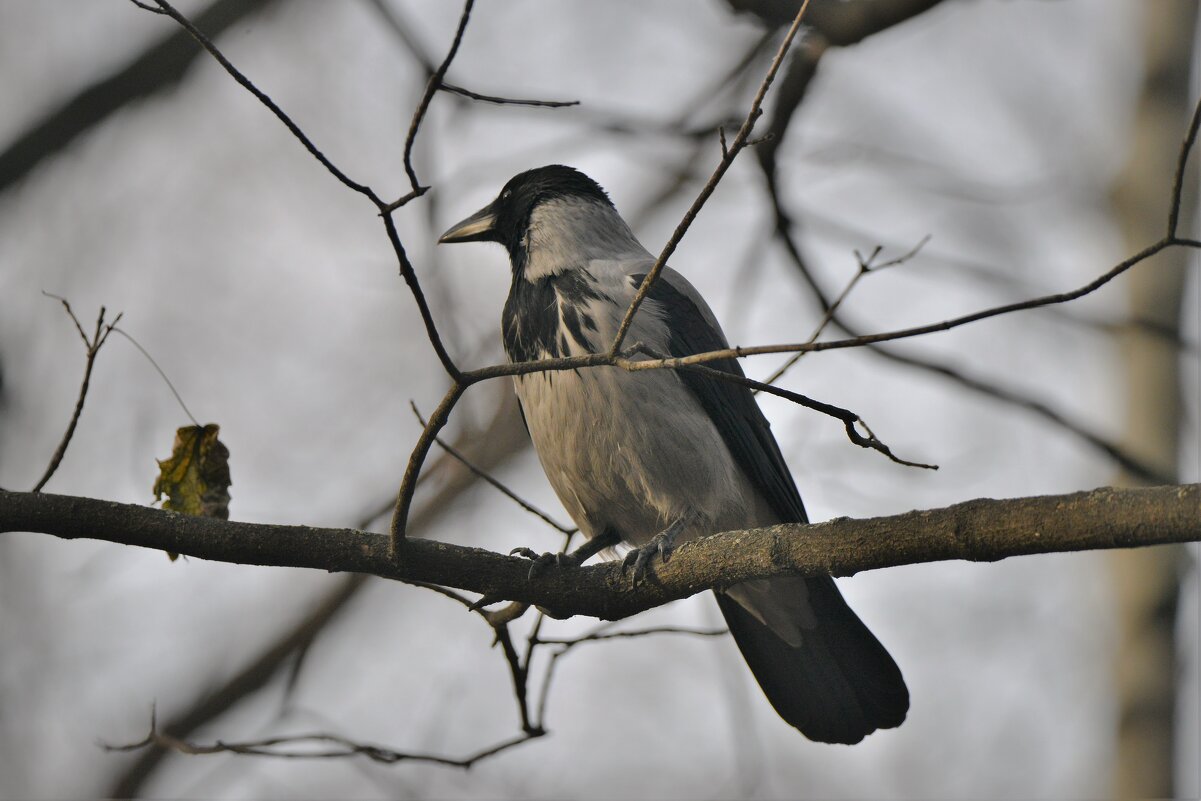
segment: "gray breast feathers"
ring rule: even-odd
[[[529,431],[545,472],[567,510],[590,537],[611,527],[629,544],[640,545],[686,512],[698,520],[691,534],[775,521],[770,509],[759,497],[734,459],[712,418],[680,375],[668,370],[629,372],[612,366],[564,372],[531,374],[515,380]],[[600,351],[610,343],[648,262],[595,262],[571,280],[550,282],[550,291],[532,305],[543,316],[513,322],[511,357],[539,358]],[[668,316],[659,301],[649,301],[634,320],[627,342],[641,341],[656,350],[667,351],[673,339]],[[695,296],[695,291],[675,272],[662,276]],[[553,338],[532,336],[538,327],[556,332]],[[510,344],[510,327],[506,326],[506,345]]]

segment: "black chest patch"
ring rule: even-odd
[[[531,282],[518,277],[513,281],[502,315],[502,331],[504,347],[511,362],[521,362],[568,355],[570,345],[569,336],[583,349],[592,350],[586,331],[597,331],[597,324],[587,310],[587,302],[603,298],[585,274],[577,269]]]

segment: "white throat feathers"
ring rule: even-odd
[[[591,260],[644,259],[650,255],[637,239],[626,223],[612,206],[588,198],[564,197],[541,202],[532,212],[524,241],[526,259],[523,277],[530,282],[586,266]]]

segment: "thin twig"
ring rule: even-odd
[[[483,94],[472,91],[459,86],[443,82],[440,88],[444,91],[479,101],[501,105],[510,105],[534,107],[559,108],[578,106],[582,102],[578,100],[564,101],[554,101],[531,99],[521,99]]]
[[[1195,104],[1186,134],[1181,145],[1173,178],[1173,184],[1170,195],[1171,199],[1167,227],[1166,240],[1172,240],[1177,238],[1186,171],[1189,158],[1201,127],[1201,97]]]
[[[430,308],[422,290],[413,265],[409,259],[398,232],[391,212],[381,210],[381,215],[387,235],[397,257],[401,274],[410,290],[418,307],[429,340],[441,364],[453,381],[460,380],[460,371],[447,351],[439,333]]]
[[[410,456],[398,493],[395,507],[389,530],[393,555],[398,555],[406,535],[407,519],[420,470],[437,434],[445,425],[454,406],[467,388],[466,384],[457,380],[446,393],[424,428]]]
[[[739,384],[755,390],[768,393],[841,420],[847,435],[851,442],[861,447],[878,451],[894,462],[902,465],[919,468],[937,470],[937,465],[906,460],[895,455],[888,446],[876,437],[867,424],[859,415],[847,409],[813,399],[798,393],[721,370],[699,364],[684,367],[688,370],[698,372],[711,378]],[[866,435],[860,433],[857,427],[862,427]]]
[[[403,159],[404,167],[413,191],[417,192],[421,187],[418,177],[412,163],[412,154],[417,134],[434,96],[441,87],[445,75],[457,53],[470,18],[475,0],[466,0],[450,47],[444,59],[428,80],[423,95],[414,112],[404,144]]]
[[[544,638],[536,640],[539,644],[558,645],[573,647],[582,643],[621,639],[638,638],[658,634],[668,634],[691,635],[705,637],[713,637],[722,636],[728,633],[728,629],[694,629],[686,627],[668,626],[660,626],[651,628],[613,632],[597,632],[575,638],[564,639]]]
[[[761,106],[788,51],[811,0],[803,0],[791,26],[780,45],[768,71],[760,85],[745,120],[727,150],[723,146],[723,156],[710,178],[692,204],[646,275],[625,314],[609,349],[610,355],[616,355],[620,351],[636,313],[656,282],[666,263],[704,205],[712,194],[740,151],[744,148],[756,121],[762,113]]]
[[[76,403],[67,428],[46,469],[42,476],[32,489],[34,493],[40,492],[57,470],[73,437],[84,406],[96,357],[123,314],[119,312],[110,324],[106,325],[104,320],[106,311],[105,307],[101,306],[93,334],[90,338],[85,334],[84,329],[65,298],[44,292],[44,294],[59,301],[74,324],[84,343],[86,351],[85,369]]]
[[[638,342],[616,357],[610,354],[590,354],[497,365],[463,373],[463,383],[454,385],[451,391],[461,394],[469,386],[480,381],[507,375],[522,375],[537,372],[561,371],[600,366],[614,366],[632,372],[656,369],[689,369],[715,378],[773,394],[842,421],[849,439],[857,445],[879,451],[895,462],[909,466],[937,469],[934,465],[913,462],[896,457],[887,446],[873,435],[863,436],[854,428],[857,423],[867,429],[859,415],[847,409],[744,377],[709,367],[706,362],[743,356],[751,352],[751,348],[735,348],[683,357],[661,357]],[[418,445],[426,452],[432,444],[433,434],[426,438],[427,429]],[[439,406],[448,416],[450,409],[446,405],[450,396],[449,392]],[[632,357],[649,354],[650,358],[636,359]],[[419,453],[415,450],[410,463]]]
[[[415,299],[430,341],[444,368],[453,379],[459,372],[442,343],[429,308],[416,276],[416,272],[400,239],[390,213],[408,202],[424,194],[429,187],[419,187],[415,181],[411,192],[392,203],[385,202],[370,187],[352,180],[329,160],[289,116],[267,95],[234,66],[214,44],[186,17],[171,6],[167,0],[154,0],[164,12],[180,25],[242,86],[250,92],[280,120],[300,143],[336,178],[344,185],[368,198],[374,204],[384,220],[386,232],[398,259],[400,271]],[[416,128],[424,114],[423,110],[419,116],[415,115],[410,137],[416,136]],[[408,162],[411,153],[406,150],[406,167],[412,169]]]
[[[528,674],[513,643],[507,624],[502,624],[494,627],[497,641],[501,646],[510,668],[513,690],[520,714],[522,731],[526,734],[545,733],[542,729],[533,724],[528,702]]]
[[[536,628],[530,635],[531,648],[535,645],[554,645],[559,646],[551,651],[547,666],[544,672],[537,707],[537,714],[540,726],[545,719],[551,685],[560,659],[580,644],[621,639],[639,638],[659,634],[679,634],[706,637],[717,637],[729,632],[725,629],[692,629],[683,627],[665,626],[618,632],[608,631],[615,623],[607,622],[593,628],[589,633],[573,638],[539,638]]]
[[[150,363],[158,373],[171,392],[182,409],[195,426],[200,426],[198,420],[189,410],[179,393],[162,368],[143,346],[129,334],[122,329],[114,326],[113,332],[125,337]]]
[[[565,526],[555,520],[546,513],[524,499],[497,479],[475,465],[469,460],[457,449],[444,441],[439,437],[435,437],[435,443],[444,451],[459,462],[470,471],[498,490],[526,511],[539,518],[553,528],[569,536],[577,532],[578,528]],[[410,400],[410,408],[423,428],[427,426],[427,422],[418,409],[414,401]]]
[[[382,202],[372,189],[351,179],[330,161],[287,114],[266,94],[237,69],[193,23],[166,0],[154,0],[163,13],[169,16],[185,29],[238,83],[251,93],[276,116],[315,158],[336,178],[347,187],[369,198],[378,205]],[[138,7],[146,8],[146,3],[134,2]]]
[[[848,282],[842,291],[826,309],[822,318],[806,342],[811,343],[815,342],[830,324],[846,299],[864,276],[885,269],[901,265],[913,259],[930,240],[932,235],[927,234],[912,248],[902,255],[877,265],[873,264],[874,260],[882,251],[882,246],[877,246],[866,260],[855,250],[858,267],[857,271]],[[768,384],[774,384],[806,354],[800,351],[792,356],[764,381]]]
[[[948,364],[940,362],[927,355],[917,356],[877,344],[866,346],[869,352],[880,357],[939,376],[953,382],[959,387],[1034,413],[1100,451],[1124,469],[1152,484],[1171,483],[1172,479],[1113,442],[1064,415],[1045,403],[997,383],[967,373]],[[820,304],[828,309],[831,304],[814,279],[802,258],[786,215],[778,207],[776,236],[801,275],[806,279]],[[856,327],[837,315],[831,321],[850,336],[858,336]],[[1062,307],[1048,306],[1048,311]]]
[[[1073,290],[990,308],[927,325],[837,340],[752,346],[738,346],[686,356],[636,362],[629,369],[639,370],[681,367],[724,359],[776,353],[812,352],[862,347],[866,345],[911,338],[954,329],[972,323],[1016,312],[1070,302],[1095,291],[1138,264],[1172,247],[1201,248],[1201,240],[1173,237],[1161,240],[1126,259],[1086,285]],[[610,362],[604,359],[594,360],[594,356],[605,356],[609,354],[589,354],[583,356],[541,360],[510,365],[500,365],[463,374],[473,384],[477,374],[489,378],[497,376],[615,364],[625,367],[620,356]]]
[[[119,745],[100,743],[101,747],[110,752],[137,751],[152,745],[191,755],[207,755],[225,753],[293,759],[335,759],[361,756],[378,763],[393,764],[406,761],[438,764],[452,767],[469,768],[480,761],[542,736],[544,732],[534,730],[501,742],[465,757],[455,758],[435,754],[403,751],[380,745],[358,742],[338,735],[322,732],[273,737],[243,742],[227,742],[219,740],[209,744],[190,742],[156,730],[153,719],[151,729],[143,739],[137,742]],[[333,746],[325,749],[312,747],[301,750],[286,750],[285,746],[296,746],[304,744]]]

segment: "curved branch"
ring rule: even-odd
[[[252,94],[281,121],[306,150],[315,158],[342,184],[369,199],[376,207],[384,221],[386,232],[396,254],[401,274],[412,292],[432,346],[444,368],[452,378],[458,378],[459,371],[443,345],[430,309],[418,282],[415,270],[400,239],[391,215],[393,211],[425,193],[429,188],[418,186],[410,163],[412,143],[428,106],[428,99],[424,99],[415,113],[406,142],[405,160],[406,168],[413,176],[413,188],[411,192],[390,203],[385,202],[370,186],[356,182],[334,165],[282,108],[231,63],[200,29],[166,0],[153,0],[161,13],[171,18],[182,27],[244,88]],[[447,67],[458,45],[471,5],[470,1],[464,11],[454,46],[445,63]],[[155,10],[142,3],[137,3],[139,7]]]
[[[412,163],[412,154],[418,132],[435,94],[443,87],[443,80],[448,69],[456,56],[471,15],[475,0],[466,0],[458,22],[449,50],[441,63],[429,78],[422,97],[415,110],[404,142],[403,157],[404,168],[414,193],[423,191]]]
[[[162,13],[170,17],[178,24],[219,63],[234,80],[251,93],[279,119],[314,158],[318,160],[335,178],[350,189],[366,196],[379,206],[382,202],[372,189],[351,179],[330,161],[289,116],[268,96],[235,67],[200,29],[166,0],[153,0]],[[136,3],[142,8],[154,10],[141,3]]]
[[[1102,489],[1065,495],[1003,500],[980,499],[945,508],[863,520],[841,518],[814,525],[790,524],[710,535],[681,545],[667,564],[657,564],[653,578],[633,587],[617,562],[591,567],[550,569],[530,581],[528,561],[480,549],[420,539],[402,539],[394,558],[388,536],[354,530],[256,524],[182,515],[146,507],[71,496],[0,491],[0,531],[39,532],[68,539],[89,538],[176,552],[217,561],[375,574],[384,578],[429,582],[548,608],[560,615],[580,614],[615,620],[707,589],[783,574],[847,576],[869,569],[944,560],[994,561],[1011,556],[1053,552],[1132,547],[1201,540],[1201,484],[1136,489]]]

